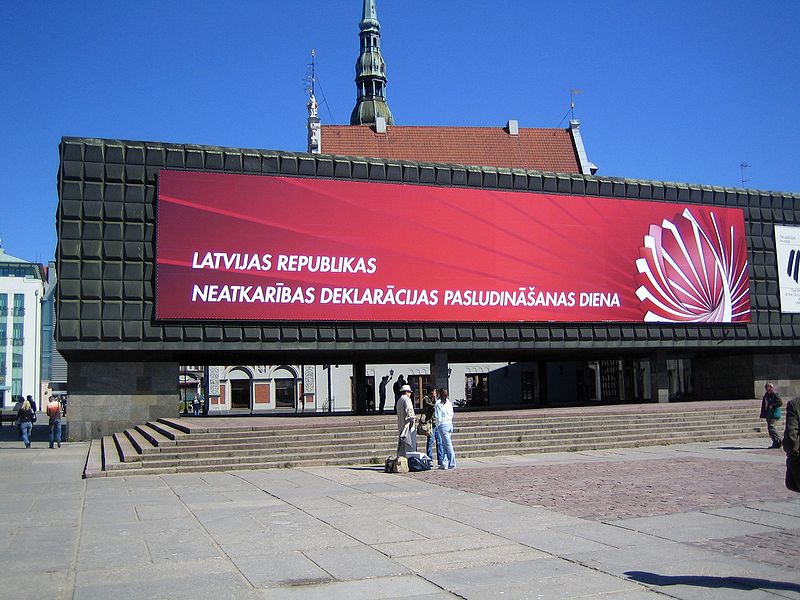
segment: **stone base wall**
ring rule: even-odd
[[[697,399],[710,400],[747,399],[753,397],[753,356],[748,354],[740,355],[699,355],[693,358],[692,364],[694,379],[694,395]]]
[[[760,398],[764,395],[764,384],[771,381],[775,386],[776,390],[785,402],[794,398],[800,396],[800,353],[782,353],[780,354],[755,354],[753,360],[754,376],[753,380],[754,390],[754,397]]]
[[[177,417],[179,413],[179,367],[177,363],[153,362],[91,362],[69,361],[68,366],[68,387],[69,401],[67,418],[71,439],[79,441],[99,438],[157,418]]]

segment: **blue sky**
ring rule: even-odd
[[[599,175],[741,187],[741,163],[746,162],[746,187],[800,193],[800,102],[799,2],[681,1],[535,2],[528,0],[377,0],[388,79],[388,101],[398,125],[502,126],[513,117],[524,127],[566,127],[570,89],[580,89],[575,108],[590,160],[599,165]],[[159,0],[155,2],[23,2],[6,5],[0,28],[2,143],[0,150],[0,238],[7,253],[41,263],[54,258],[58,144],[63,135],[302,151],[306,150],[304,77],[312,48],[316,49],[322,120],[326,123],[346,123],[355,101],[354,66],[357,55],[361,0],[244,0],[232,3]]]

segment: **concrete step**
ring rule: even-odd
[[[310,418],[288,423],[280,419],[159,419],[104,438],[92,452],[95,464],[99,452],[102,468],[89,468],[89,458],[85,476],[167,473],[345,464],[379,464],[396,449],[396,417],[389,415],[331,419]],[[457,413],[453,438],[457,455],[467,458],[498,455],[629,447],[748,437],[762,434],[764,426],[755,409],[719,406],[695,411],[689,406],[665,407],[648,405],[641,408],[592,413],[591,408],[551,411],[546,414],[536,411],[508,413]],[[426,439],[420,435],[417,447],[424,452]]]
[[[146,449],[145,454],[154,454],[160,459],[171,458],[180,456],[187,457],[251,455],[268,452],[274,455],[289,455],[307,451],[318,451],[322,446],[327,451],[334,451],[337,447],[349,450],[368,450],[392,447],[396,442],[396,433],[387,435],[375,436],[363,435],[350,439],[345,443],[341,443],[339,439],[333,438],[319,442],[274,442],[270,440],[256,439],[237,441],[205,439],[194,444],[183,444],[170,447]],[[638,427],[602,428],[604,429],[572,427],[562,429],[501,432],[493,435],[483,435],[474,432],[465,434],[456,428],[453,438],[473,446],[480,446],[517,443],[522,442],[536,444],[592,437],[618,436],[623,434],[656,435],[661,431],[685,434],[688,438],[692,435],[705,435],[708,430],[707,424],[685,423],[677,426],[644,429]],[[757,428],[748,423],[727,423],[726,430],[742,435],[757,432]],[[420,443],[425,440],[420,436]]]

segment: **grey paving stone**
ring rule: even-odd
[[[616,525],[636,531],[676,541],[688,542],[739,536],[749,534],[770,531],[771,527],[718,516],[706,513],[690,512],[691,513],[673,514],[661,516],[636,518],[613,521]]]
[[[508,545],[507,538],[481,532],[476,532],[472,534],[447,538],[445,543],[430,540],[374,544],[375,549],[391,557],[397,557],[434,554],[441,551],[443,547],[448,551],[453,552],[463,550],[473,550]]]
[[[395,559],[417,573],[429,573],[433,571],[472,569],[482,569],[489,565],[494,565],[535,560],[549,557],[549,555],[520,544],[511,544],[464,550],[450,550],[446,544],[438,543],[433,546],[439,550],[432,553],[411,555]]]
[[[731,507],[716,509],[712,509],[704,511],[709,514],[716,515],[749,523],[762,525],[778,529],[786,529],[793,530],[800,529],[800,515],[784,514],[780,512],[753,508],[744,506],[746,507]]]
[[[72,582],[68,570],[50,570],[52,571],[36,572],[35,576],[30,576],[23,579],[17,573],[0,575],[0,597],[21,600],[67,599],[72,597]]]
[[[349,580],[406,575],[412,574],[411,570],[406,566],[384,555],[376,550],[363,546],[344,547],[310,550],[304,551],[305,555],[321,568],[338,580]]]
[[[604,552],[612,550],[611,546],[562,532],[543,528],[534,530],[523,530],[519,532],[505,534],[508,538],[545,553],[561,556],[568,556],[573,554],[593,551]]]
[[[263,600],[386,600],[400,598],[452,598],[453,596],[444,592],[437,586],[419,577],[413,576],[393,577],[369,579],[355,581],[337,582],[321,585],[298,586],[261,589]]]
[[[325,583],[333,580],[333,576],[321,568],[301,551],[282,551],[277,553],[241,556],[233,559],[235,565],[254,587],[270,587],[286,585],[291,586],[304,586],[316,583]]]

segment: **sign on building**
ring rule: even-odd
[[[750,322],[748,263],[743,210],[736,208],[569,195],[287,177],[160,170],[157,212],[156,318],[160,320],[255,320],[419,322]]]
[[[800,313],[800,227],[794,227],[775,225],[775,241],[780,294],[781,313]]]

